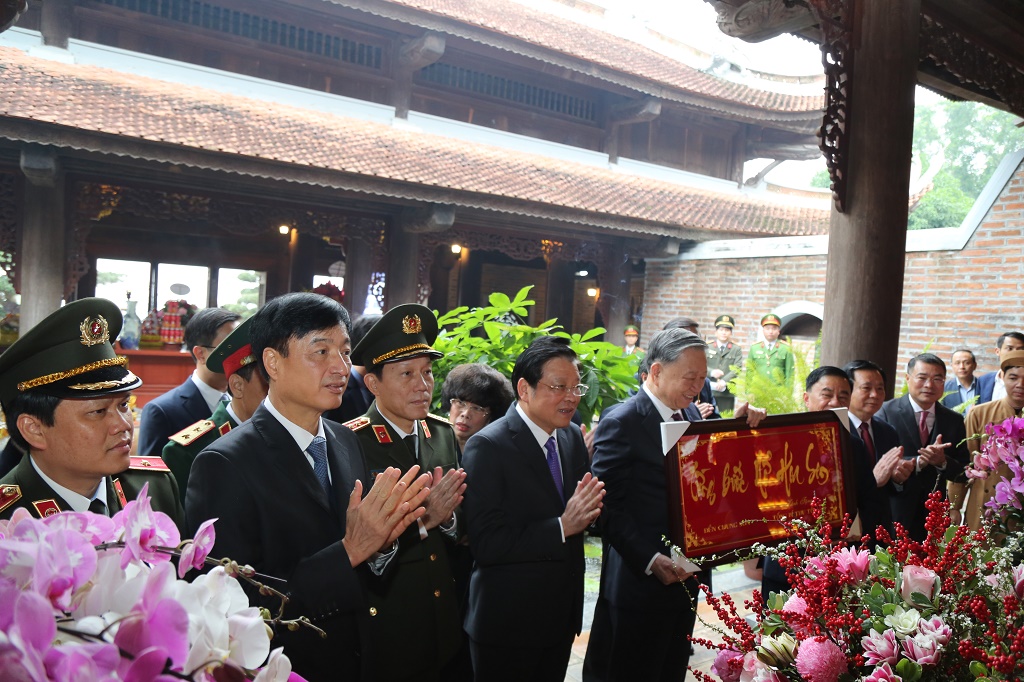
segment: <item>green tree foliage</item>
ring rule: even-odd
[[[822,169],[813,175],[810,181],[811,188],[829,189],[831,185],[831,179],[827,170],[828,169]]]
[[[257,309],[259,305],[260,288],[259,284],[261,280],[259,275],[253,271],[243,271],[238,274],[237,278],[241,281],[256,284],[254,287],[242,289],[238,300],[234,303],[223,304],[223,308],[240,315],[245,319],[252,315]]]
[[[635,356],[623,356],[622,349],[611,343],[593,340],[605,332],[604,328],[595,328],[583,334],[567,334],[554,318],[534,327],[519,322],[528,317],[528,308],[536,303],[528,298],[531,287],[524,287],[511,299],[503,293],[492,293],[489,298],[489,305],[477,308],[459,307],[439,317],[440,333],[433,347],[445,355],[434,362],[435,387],[434,410],[440,410],[442,384],[449,371],[457,365],[483,362],[510,378],[517,357],[535,339],[541,336],[552,335],[568,338],[580,361],[581,382],[589,386],[590,390],[581,400],[579,408],[584,424],[589,425],[594,414],[599,414],[602,409],[625,399],[630,389],[636,386],[636,375],[639,359]]]
[[[126,275],[121,273],[97,271],[97,284],[115,284],[123,281]]]
[[[924,197],[910,217],[909,229],[958,226],[1004,156],[1024,147],[1024,131],[1016,127],[1018,117],[977,103],[945,101],[934,105],[918,107],[915,112],[914,154],[924,171],[929,170],[932,163],[941,161],[942,165],[934,177],[934,188]]]

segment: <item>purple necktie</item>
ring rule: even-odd
[[[547,462],[549,470],[553,478],[560,499],[564,500],[563,485],[560,464],[555,442],[555,438],[552,436],[546,441],[545,446],[547,453]]]

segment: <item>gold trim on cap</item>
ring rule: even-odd
[[[139,378],[130,371],[128,371],[127,375],[123,378],[119,380],[112,380],[83,384],[77,384],[68,386],[68,388],[78,390],[102,390],[115,388],[135,382]]]
[[[397,348],[373,359],[371,364],[376,365],[396,356],[410,351],[417,350],[431,351],[435,350],[430,345],[423,343],[419,343],[408,346]]]
[[[98,369],[115,366],[123,366],[127,364],[128,358],[121,356],[101,360],[68,370],[54,373],[26,381],[18,383],[17,389],[23,392],[41,386],[53,383]]]

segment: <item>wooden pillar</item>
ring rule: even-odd
[[[73,0],[47,0],[41,4],[40,13],[40,30],[45,45],[63,49],[67,49],[73,25]]]
[[[313,288],[313,278],[315,267],[315,258],[318,241],[314,236],[300,233],[298,229],[292,228],[289,245],[289,269],[288,292],[308,290]]]
[[[389,263],[386,275],[385,294],[385,300],[388,308],[405,303],[418,302],[417,288],[418,284],[419,234],[406,232],[398,228],[394,232],[389,244]]]
[[[418,38],[407,41],[398,47],[395,62],[395,75],[392,96],[392,104],[395,109],[396,118],[407,119],[411,104],[413,74],[440,59],[444,52],[446,43],[443,35],[432,32],[428,32]]]
[[[888,373],[888,395],[892,395],[899,346],[915,95],[921,0],[857,0],[853,21],[852,93],[849,101],[846,211],[840,214],[833,206],[829,237],[822,356],[822,364],[840,365],[855,359],[869,359],[881,365]]]
[[[626,325],[630,323],[630,298],[632,267],[631,258],[625,251],[625,246],[621,242],[616,244],[602,247],[614,251],[609,257],[604,258],[601,267],[610,269],[607,274],[602,273],[600,279],[602,283],[601,297],[608,301],[606,325],[608,332],[606,339],[618,340]]]
[[[54,149],[32,146],[24,149],[21,154],[20,167],[26,178],[25,188],[22,231],[19,254],[20,286],[22,294],[20,329],[22,334],[60,307],[64,292],[65,256],[66,248],[64,173]]]
[[[575,290],[575,276],[573,263],[559,260],[549,262],[547,282],[546,309],[545,317],[549,319],[557,318],[559,324],[569,331],[573,330],[573,313]],[[591,321],[587,321],[587,330],[591,325]]]
[[[349,311],[353,318],[360,316],[365,312],[365,305],[368,289],[372,280],[372,252],[368,243],[358,239],[349,238],[347,242],[345,278],[346,301]]]

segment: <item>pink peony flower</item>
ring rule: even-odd
[[[930,600],[938,593],[940,586],[939,578],[935,572],[925,567],[916,565],[908,565],[903,568],[900,590],[900,594],[907,603],[912,603],[911,594],[918,593],[923,594],[926,599]]]
[[[888,663],[883,663],[875,669],[870,675],[862,679],[862,682],[903,682],[903,678],[893,671]]]
[[[712,666],[712,671],[724,682],[739,682],[741,674],[743,670],[743,654],[733,649],[721,649],[718,653]]]
[[[844,548],[833,555],[837,563],[838,570],[845,575],[856,582],[862,582],[868,577],[869,573],[871,554],[868,550],[862,550],[858,551],[850,548]]]
[[[115,528],[123,532],[123,538],[126,545],[121,554],[121,567],[125,568],[133,561],[144,561],[153,563],[170,560],[170,555],[157,550],[166,547],[175,548],[180,542],[180,533],[171,519],[165,514],[153,511],[148,496],[148,483],[143,486],[138,497],[127,505],[113,517]]]
[[[933,665],[937,663],[941,657],[941,647],[937,641],[926,635],[920,634],[903,640],[903,647],[905,655],[911,660],[916,662],[921,665]]]
[[[795,662],[797,670],[804,678],[816,682],[837,682],[841,674],[847,672],[848,666],[846,657],[842,650],[833,642],[823,637],[818,637],[802,641],[798,649]]]
[[[918,633],[931,639],[937,642],[939,646],[945,646],[950,640],[952,633],[951,628],[938,616],[934,616],[929,620],[921,619],[918,626]]]
[[[870,631],[868,636],[862,638],[861,643],[866,660],[871,665],[877,665],[881,663],[896,664],[899,656],[896,633],[891,629],[887,629],[883,634],[874,630]]]
[[[210,519],[201,524],[192,541],[187,543],[182,550],[178,568],[178,577],[182,579],[191,567],[197,570],[203,569],[206,559],[215,544],[215,532],[212,524],[218,519]]]

